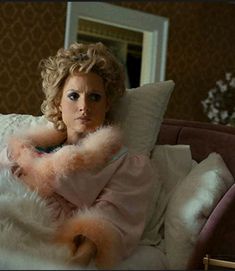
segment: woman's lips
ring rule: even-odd
[[[91,120],[91,118],[83,116],[82,117],[78,117],[77,120],[80,120],[82,122],[90,122]]]

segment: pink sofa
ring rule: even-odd
[[[190,145],[193,159],[199,162],[206,158],[210,152],[215,152],[220,153],[233,176],[235,176],[235,127],[232,127],[192,121],[188,121],[172,119],[165,119],[162,124],[158,138],[157,144],[168,144],[172,145],[179,144],[183,144]],[[214,210],[213,210],[198,237],[196,245],[187,264],[187,269],[191,270],[199,269],[203,269],[203,258],[207,253],[213,258],[217,258],[226,260],[235,261],[235,185],[233,185],[221,199]]]

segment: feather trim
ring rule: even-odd
[[[39,134],[43,134],[42,142],[39,142],[39,138],[35,137],[31,138],[31,131],[30,133],[18,136],[12,136],[9,140],[9,150],[11,158],[22,168],[22,172],[21,179],[33,189],[37,189],[40,194],[44,196],[48,196],[52,194],[56,185],[57,180],[64,176],[80,170],[91,170],[99,168],[105,165],[111,158],[122,146],[122,136],[121,131],[118,127],[112,126],[106,126],[96,130],[95,132],[90,133],[80,141],[78,145],[70,145],[64,146],[55,153],[43,154],[42,156],[38,154],[34,147],[34,143],[38,142],[39,144],[47,142],[47,136],[52,136],[52,129],[40,129]],[[58,139],[58,134],[55,134],[56,139]]]
[[[9,141],[10,141],[15,138],[16,138],[22,141],[27,142],[34,146],[41,147],[47,147],[57,145],[64,141],[66,138],[66,132],[62,132],[56,129],[52,125],[48,124],[49,125],[39,125],[32,127],[26,130],[21,129],[16,132],[12,137],[9,137]]]
[[[111,223],[101,216],[98,211],[94,210],[87,210],[80,211],[79,214],[71,218],[57,230],[55,239],[57,243],[63,244],[67,244],[73,252],[74,250],[74,238],[79,235],[83,235],[95,243],[97,251],[95,258],[95,264],[97,268],[111,268],[115,266],[122,260],[121,249],[121,238],[116,227]]]

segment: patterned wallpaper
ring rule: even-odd
[[[56,50],[64,45],[64,36],[66,9],[66,3],[41,2],[12,2],[0,2],[0,94],[0,113],[25,113],[37,115],[41,114],[40,107],[43,97],[41,86],[40,72],[38,68],[38,64],[41,59],[55,53]]]
[[[225,72],[235,70],[235,5],[219,2],[194,2],[170,1],[146,2],[128,1],[118,2],[111,3],[153,14],[169,17],[169,32],[166,79],[174,79],[176,86],[166,113],[166,117],[191,120],[208,121],[203,113],[200,101],[207,97],[207,91],[212,88],[217,80],[224,77]],[[40,114],[40,106],[42,99],[40,75],[37,66],[40,59],[54,53],[58,48],[63,46],[66,14],[66,2],[2,2],[0,6],[0,62],[1,66],[0,73],[0,113],[19,113]]]
[[[206,3],[206,1],[191,2],[181,1],[171,1],[145,2],[126,1],[117,3],[124,7],[136,9],[145,12],[167,17],[169,18],[169,31],[166,79],[173,79],[176,84],[174,92],[171,97],[166,116],[171,118],[191,120],[208,121],[207,117],[203,113],[201,101],[205,99],[207,95],[207,91],[214,87],[217,80],[224,78],[225,72],[231,71],[235,72],[235,4],[230,4],[219,2],[213,2]]]

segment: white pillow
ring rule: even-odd
[[[0,114],[0,151],[5,145],[7,137],[19,129],[25,129],[41,124],[49,125],[49,123],[45,118],[44,116],[35,116],[23,114]]]
[[[166,110],[169,99],[175,85],[173,80],[143,85],[135,89],[129,89],[126,94],[112,110],[111,114],[115,120],[119,122],[124,132],[124,137],[125,141],[130,148],[130,149],[138,152],[149,153],[152,149],[154,147],[163,117]],[[2,147],[2,139],[14,132],[16,128],[22,127],[27,128],[38,123],[47,123],[43,116],[35,117],[30,115],[10,114],[6,115],[0,114],[0,147]]]
[[[178,182],[182,181],[183,178],[191,171],[193,162],[191,152],[190,146],[181,144],[177,145],[171,145],[165,144],[167,145],[156,145],[153,150],[152,154],[151,159],[154,163],[154,165],[158,171],[167,195],[171,196],[170,195],[175,188]]]
[[[155,145],[152,154],[151,158],[151,162],[155,171],[154,180],[154,198],[152,203],[149,209],[147,223],[142,239],[141,243],[147,245],[157,245],[163,240],[162,228],[164,221],[164,217],[167,204],[171,194],[173,193],[178,182],[179,182],[189,173],[192,168],[192,159],[190,147],[189,145]]]
[[[168,269],[184,269],[195,244],[198,236],[206,221],[212,211],[216,206],[218,202],[221,198],[234,182],[233,176],[231,174],[220,155],[216,153],[211,153],[208,157],[194,167],[190,172],[177,186],[169,202],[166,213],[165,222],[165,242],[167,255],[169,264]]]
[[[115,121],[119,122],[124,132],[124,138],[127,146],[134,151],[149,154],[154,147],[165,112],[167,108],[168,102],[175,85],[172,80],[148,84],[136,88],[128,90],[113,109],[111,113]]]

